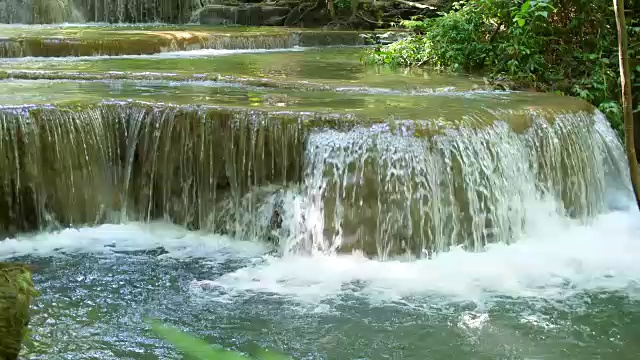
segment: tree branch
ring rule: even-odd
[[[422,9],[426,9],[435,10],[438,8],[428,5],[419,3],[406,0],[393,0],[396,2],[406,5]]]

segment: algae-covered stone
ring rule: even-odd
[[[18,264],[0,263],[0,360],[12,360],[17,359],[21,348],[22,341],[26,335],[29,318],[29,307],[32,299],[36,294],[32,280],[31,272],[26,266]]]

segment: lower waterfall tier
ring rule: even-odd
[[[276,106],[255,110],[249,104],[227,108],[202,104],[184,106],[135,101],[79,103],[50,105],[50,100],[65,97],[43,93],[32,101],[43,105],[0,107],[0,186],[0,231],[5,234],[107,222],[165,220],[193,228],[273,241],[285,252],[325,252],[358,250],[381,258],[407,253],[420,257],[458,245],[478,251],[490,242],[512,242],[531,224],[527,216],[529,207],[549,202],[549,209],[583,221],[614,206],[620,206],[630,194],[622,147],[601,113],[572,98],[562,98],[562,106],[544,106],[553,97],[530,94],[481,94],[425,96],[403,96],[415,105],[404,120],[384,116],[390,95],[360,94],[371,106],[366,109],[342,109],[343,102],[326,102],[307,112]],[[474,95],[483,98],[474,109]],[[182,93],[169,93],[176,101]],[[144,99],[144,92],[139,89],[137,98]]]

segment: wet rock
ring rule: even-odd
[[[278,25],[291,10],[287,7],[264,5],[243,4],[238,6],[232,5],[208,5],[198,12],[198,20],[200,24],[215,25],[228,25],[232,24],[237,25],[255,26],[272,25]]]
[[[31,272],[26,266],[18,264],[0,263],[0,359],[7,360],[13,360],[18,359],[22,341],[26,335],[29,319],[29,309],[32,299],[36,294],[32,280]]]
[[[321,27],[328,24],[332,19],[325,7],[315,7],[311,9],[304,7],[297,7],[288,14],[284,22],[284,25],[290,27],[303,27],[308,28]]]
[[[361,35],[366,45],[387,45],[405,38],[410,34],[405,32],[390,31],[385,33],[370,33]]]

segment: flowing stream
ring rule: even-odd
[[[5,57],[0,59],[0,224],[0,260],[32,264],[39,295],[34,304],[30,338],[25,344],[24,359],[182,359],[182,354],[152,333],[144,321],[151,317],[177,326],[213,343],[250,354],[259,348],[273,349],[301,359],[638,359],[640,350],[640,218],[632,196],[622,144],[602,113],[581,100],[554,95],[491,90],[480,78],[368,67],[360,64],[361,47],[325,47],[317,45],[354,45],[349,37],[322,34],[325,43],[295,44],[254,41],[247,47],[246,33],[262,34],[260,30],[196,29],[207,39],[228,36],[222,46],[168,47],[149,55],[127,46],[108,47],[93,37],[157,39],[159,32],[177,40],[176,29],[154,25],[150,29],[101,26],[85,32],[76,26],[22,26],[27,37],[63,37],[45,52],[22,57],[8,26]],[[64,35],[86,45],[85,54],[65,45]]]

